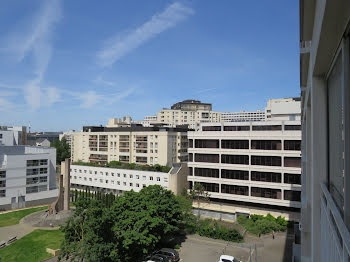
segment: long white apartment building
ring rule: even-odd
[[[187,181],[188,169],[186,164],[178,164],[174,164],[174,165],[168,173],[162,172],[145,171],[130,169],[112,168],[91,166],[75,165],[71,165],[70,180],[72,188],[81,189],[89,188],[92,191],[103,191],[107,193],[120,194],[131,190],[138,192],[143,188],[152,185],[159,185],[170,190],[175,194],[180,194],[183,189],[187,187]]]
[[[236,213],[250,205],[267,209],[284,209],[298,212],[301,206],[300,198],[301,192],[301,121],[265,121],[260,122],[213,123],[202,124],[200,131],[188,133],[189,143],[189,160],[188,165],[190,170],[188,180],[191,189],[195,183],[201,183],[210,195],[211,203],[220,203],[220,205],[227,205],[226,212]],[[210,208],[209,204],[203,208]]]
[[[130,163],[153,165],[157,164],[171,166],[175,163],[186,162],[188,157],[187,148],[187,128],[151,127],[136,126],[132,125],[127,127],[115,127],[87,126],[80,132],[74,132],[72,138],[71,157],[73,162],[81,161],[90,163],[105,164],[111,161],[118,161]]]
[[[221,118],[222,122],[241,122],[260,121],[265,121],[265,112],[260,110],[256,110],[258,111],[250,111],[230,112],[224,112],[221,114]]]
[[[316,0],[312,1],[300,0],[300,79],[302,102],[302,124],[303,128],[302,165],[302,197],[301,220],[300,226],[301,234],[300,255],[294,253],[294,261],[309,262],[330,262],[337,261],[346,262],[350,261],[350,76],[350,2],[345,0]]]
[[[58,197],[58,190],[56,187],[56,149],[52,148],[35,147],[27,146],[0,146],[0,210],[4,210],[31,206],[36,205],[52,203]]]

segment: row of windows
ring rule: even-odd
[[[251,171],[251,181],[269,182],[276,183],[281,183],[282,173],[269,172]],[[221,178],[224,179],[247,180],[249,180],[249,171],[241,170],[233,170],[221,169]],[[203,168],[194,168],[194,172],[194,176],[209,177],[219,178],[219,169]],[[301,184],[301,174],[296,174],[284,173],[284,183],[289,184]],[[190,166],[190,175],[193,176],[193,168]]]
[[[48,168],[36,168],[34,169],[27,169],[26,171],[26,175],[29,176],[43,174],[47,174],[48,172]]]
[[[120,181],[110,180],[99,179],[99,182],[102,183],[108,184],[111,183],[113,185],[121,185],[125,186],[130,185],[128,186],[133,187],[133,182]],[[93,181],[92,178],[90,178],[88,179],[91,183]],[[135,183],[136,187],[139,187],[139,183]],[[98,182],[98,179],[96,178],[93,180],[96,182]],[[87,179],[86,177],[84,177],[84,181],[87,181]],[[157,178],[157,181],[160,181],[160,178]],[[74,179],[77,179],[76,175],[75,177],[74,175]],[[143,187],[146,187],[145,183],[144,185],[143,183]],[[79,177],[79,179],[82,179],[82,177]],[[149,180],[153,180],[153,177],[152,179]],[[164,181],[167,182],[167,181],[168,180]]]
[[[47,176],[42,176],[44,177],[38,177],[28,178],[26,179],[26,183],[27,185],[32,184],[43,183],[47,182]]]
[[[251,196],[256,197],[276,199],[282,199],[282,194],[281,189],[262,188],[256,187],[251,187]],[[249,187],[245,186],[231,185],[221,184],[221,193],[229,194],[242,195],[249,196]],[[284,200],[295,201],[301,202],[301,191],[284,190]],[[219,193],[219,184],[214,183],[196,182],[201,184],[206,192],[210,192]],[[191,190],[193,187],[192,181],[188,183]]]
[[[251,149],[260,150],[282,150],[282,140],[251,140]],[[249,149],[249,140],[221,140],[221,149]],[[219,139],[195,139],[195,148],[220,148]],[[288,150],[299,151],[301,150],[301,140],[284,140],[284,150]],[[193,139],[189,139],[189,144],[190,148],[193,148]]]
[[[45,191],[47,191],[47,185],[43,185],[39,186],[35,186],[29,187],[26,188],[26,192],[27,194],[40,192]]]
[[[79,176],[79,179],[85,179],[83,180],[87,181],[87,177],[83,177],[83,178]],[[153,181],[155,177],[151,176],[150,175],[149,180]],[[156,181],[161,181],[161,178],[160,177],[156,177]],[[142,180],[146,180],[147,179],[146,176],[142,176]],[[138,175],[135,176],[136,179],[140,179],[140,176]],[[168,182],[168,179],[166,178],[163,179],[165,180],[163,181]],[[133,175],[130,175],[130,178],[133,178]],[[77,176],[74,176],[74,179],[77,179]],[[89,178],[89,181],[92,181],[92,178]],[[126,174],[124,174],[124,178],[126,178]],[[95,181],[97,181],[97,178],[94,178]],[[100,179],[101,183],[103,180],[104,179]],[[120,174],[118,174],[118,177],[120,177]],[[112,176],[114,176],[113,174]],[[106,181],[108,181],[107,179]],[[72,179],[72,176],[71,177]]]
[[[282,158],[278,156],[251,156],[251,165],[274,166],[281,166]],[[233,155],[221,154],[221,163],[230,164],[236,164],[249,165],[249,155]],[[202,154],[196,153],[194,160],[195,162],[218,163],[220,159],[219,154]],[[301,157],[284,157],[284,167],[301,167]],[[189,162],[193,162],[193,155],[191,152],[189,155]]]
[[[136,175],[131,174],[127,175],[128,174],[123,174],[123,176],[121,176],[121,173],[119,173],[107,172],[99,171],[101,172],[89,170],[89,174],[93,174],[97,175],[98,173],[101,175],[109,176],[110,174],[113,178],[116,175],[117,177],[121,177],[133,179],[135,175],[135,177],[136,179],[140,179],[140,175]],[[80,170],[74,169],[75,174],[76,173],[83,173],[87,174],[88,173],[87,170],[83,170],[79,169]],[[142,179],[145,180],[146,178],[145,174],[144,176],[143,174]],[[156,177],[157,181],[160,181],[160,177]],[[150,180],[153,180],[153,176],[150,176]],[[73,169],[70,169],[71,173],[73,170]],[[164,180],[167,180],[167,178],[164,178]],[[73,177],[76,179],[76,176]]]
[[[48,159],[42,159],[40,160],[27,160],[27,167],[36,166],[47,165],[48,163]]]
[[[252,126],[252,130],[255,131],[281,131],[282,129],[282,125],[259,125],[257,126]],[[224,130],[222,131],[250,131],[250,126],[224,126]],[[201,131],[221,131],[221,126],[203,126]],[[284,125],[284,130],[288,131],[293,130],[301,130],[301,125]]]

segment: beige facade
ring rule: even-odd
[[[192,129],[198,129],[200,124],[206,122],[221,122],[221,112],[217,112],[206,110],[190,110],[170,109],[163,109],[158,112],[157,117],[157,122],[169,124],[169,126],[186,125]]]
[[[150,127],[132,126],[128,127],[109,128],[105,127],[84,127],[82,132],[75,132],[72,138],[72,148],[71,153],[73,162],[79,161],[104,164],[111,161],[118,161],[132,163],[153,165],[157,164],[170,166],[174,163],[178,163],[187,160],[187,129]]]

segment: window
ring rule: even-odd
[[[202,131],[221,131],[221,126],[203,126],[202,129]]]
[[[133,177],[133,175],[131,174],[129,176],[131,180]]]
[[[200,139],[196,139],[195,142],[195,148],[219,148],[219,140]]]
[[[284,130],[288,131],[293,130],[301,130],[301,125],[285,125],[284,128]]]
[[[195,157],[195,162],[204,162],[215,163],[219,163],[219,155],[217,154],[197,154],[196,152]]]
[[[285,140],[284,143],[284,150],[290,150],[297,151],[301,151],[301,140]]]
[[[281,183],[281,173],[265,172],[251,171],[251,180],[254,181],[268,182]]]
[[[238,170],[232,170],[222,169],[221,172],[221,178],[226,179],[230,179],[245,180],[249,180],[249,173],[248,171]]]
[[[40,165],[47,165],[48,164],[48,160],[47,159],[43,159],[41,160],[40,161]]]
[[[189,153],[189,162],[193,162],[193,153]]]
[[[219,192],[219,184],[214,183],[210,183],[200,182],[201,186],[202,185],[205,191],[212,192]],[[199,183],[199,182],[195,182],[198,183]]]
[[[251,149],[262,150],[281,150],[281,140],[252,140],[251,143]]]
[[[301,193],[300,191],[284,190],[284,200],[296,201],[301,202]]]
[[[287,167],[299,167],[300,169],[301,165],[301,158],[299,157],[285,157],[284,160],[284,166]]]
[[[140,178],[139,175],[136,175],[136,179],[139,179]]]
[[[238,164],[249,165],[249,156],[245,155],[228,155],[222,154],[221,157],[221,163],[234,164]]]
[[[150,180],[153,180],[153,178],[154,177],[150,176]]]
[[[252,126],[252,130],[255,131],[278,131],[282,130],[282,126],[280,125],[261,125],[257,126]]]
[[[147,163],[147,157],[144,157],[136,156],[136,163]]]
[[[108,180],[105,180],[105,183],[108,184],[109,183]]]
[[[250,126],[224,126],[224,131],[250,131]]]
[[[284,176],[284,183],[291,184],[301,184],[301,175],[299,174],[293,174],[285,173]]]
[[[26,190],[27,195],[28,194],[33,193],[37,193],[38,191],[38,186],[33,186],[31,187],[27,187]]]
[[[136,187],[139,187],[139,185],[140,184],[136,183]]]
[[[44,177],[40,177],[39,180],[40,183],[44,183],[47,182],[47,176],[42,176]]]
[[[264,188],[252,187],[251,190],[251,196],[255,197],[270,198],[277,199],[281,199],[281,190],[279,189]]]
[[[189,139],[189,148],[193,148],[193,139]]]
[[[46,168],[40,168],[40,174],[47,174],[48,173],[48,169]]]
[[[193,168],[191,167],[189,167],[189,175],[192,176],[193,176]]]
[[[134,186],[133,185],[133,183],[129,183],[130,187]]]
[[[249,141],[247,140],[222,140],[221,143],[221,148],[230,149],[249,149]]]
[[[281,166],[281,157],[273,156],[251,156],[251,164],[254,165],[272,166]]]
[[[156,181],[160,181],[160,177],[155,178],[158,180]]]
[[[6,197],[6,190],[0,190],[0,197]]]
[[[28,176],[34,175],[38,175],[39,173],[39,169],[27,169],[26,174]]]
[[[208,177],[212,177],[219,178],[219,169],[202,168],[195,168],[195,176]]]
[[[2,180],[1,182],[0,180],[0,189],[2,187],[6,187],[6,180]]]
[[[249,194],[249,190],[248,186],[242,186],[232,185],[228,185],[222,184],[221,187],[221,193],[233,194],[240,195],[244,195],[248,196]]]
[[[6,171],[0,171],[0,178],[6,178]]]

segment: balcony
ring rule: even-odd
[[[336,206],[334,201],[331,196],[326,186],[322,183],[321,188],[322,189],[321,196],[321,248],[321,262],[332,261],[339,261],[346,262],[350,261],[350,235],[349,231],[345,225],[342,217]]]

